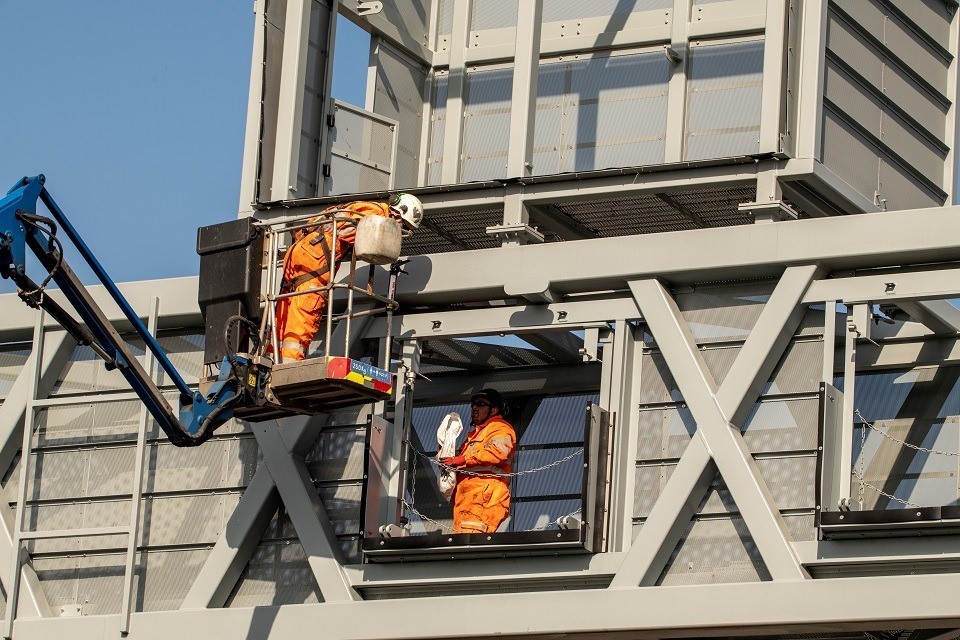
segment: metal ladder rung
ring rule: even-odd
[[[109,527],[89,528],[43,531],[30,531],[20,532],[19,540],[23,541],[47,539],[62,539],[76,537],[90,537],[123,534],[128,536],[131,532],[129,527],[122,526],[120,527]]]

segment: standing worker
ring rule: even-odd
[[[494,533],[510,513],[510,498],[509,478],[511,473],[511,462],[516,442],[515,429],[503,417],[504,403],[500,393],[492,389],[484,389],[471,398],[471,423],[474,427],[457,456],[440,460],[443,464],[458,470],[456,487],[453,504],[454,533]]]
[[[349,259],[356,239],[356,224],[345,221],[337,221],[336,232],[335,263],[332,268],[328,265],[333,239],[334,222],[327,222],[295,232],[294,242],[284,257],[281,293],[318,289],[328,285],[344,259]],[[303,360],[321,324],[329,299],[329,291],[317,291],[283,299],[277,303],[276,320],[282,358],[286,360]],[[423,217],[423,208],[419,199],[409,194],[399,194],[392,199],[389,205],[379,202],[359,201],[324,211],[330,214],[335,209],[337,214],[358,221],[367,216],[375,215],[399,220],[407,231],[418,229]]]

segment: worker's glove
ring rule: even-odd
[[[465,457],[461,455],[441,459],[441,463],[449,467],[457,468],[464,467],[466,464]]]

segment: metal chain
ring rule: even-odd
[[[584,453],[584,449],[582,448],[571,454],[541,467],[516,472],[508,473],[474,472],[449,466],[442,463],[438,460],[420,451],[415,448],[411,447],[415,454],[430,462],[439,468],[445,470],[454,471],[459,474],[482,477],[517,477],[540,472],[560,465]]]
[[[861,444],[859,460],[860,469],[859,474],[855,473],[860,481],[858,495],[860,507],[863,510],[865,503],[865,493],[864,489],[866,484],[863,478],[865,474],[865,454],[866,434],[867,430],[866,427],[861,426],[860,432],[861,436]]]
[[[437,525],[440,529],[446,533],[452,533],[452,528],[421,513],[411,504],[404,500],[402,502],[404,506],[421,519]]]
[[[862,499],[862,488],[865,486],[875,491],[881,495],[889,499],[909,507],[916,508],[925,508],[920,505],[913,503],[890,494],[875,486],[865,481],[862,475],[854,471],[854,474],[860,482],[861,486],[861,501]]]
[[[960,453],[956,452],[943,451],[917,446],[898,439],[886,432],[878,428],[873,424],[867,421],[856,408],[855,413],[866,427],[870,428],[889,440],[910,449],[927,453],[932,454],[956,457],[960,457]]]

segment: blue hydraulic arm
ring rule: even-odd
[[[103,359],[108,368],[117,368],[147,407],[173,444],[180,446],[196,446],[210,437],[215,429],[233,416],[234,407],[258,395],[266,375],[241,354],[223,360],[219,377],[206,395],[190,389],[154,337],[147,329],[46,189],[44,175],[22,178],[0,201],[0,276],[11,279],[19,288],[21,298],[32,307],[44,309],[82,344],[89,346]],[[58,229],[63,232],[106,289],[179,392],[180,412],[174,410],[95,301],[64,260],[62,243],[58,237]],[[39,285],[26,275],[26,250],[29,246],[48,273]],[[80,317],[79,323],[43,291],[50,281],[54,281]],[[37,214],[38,200],[46,206],[53,218]]]

